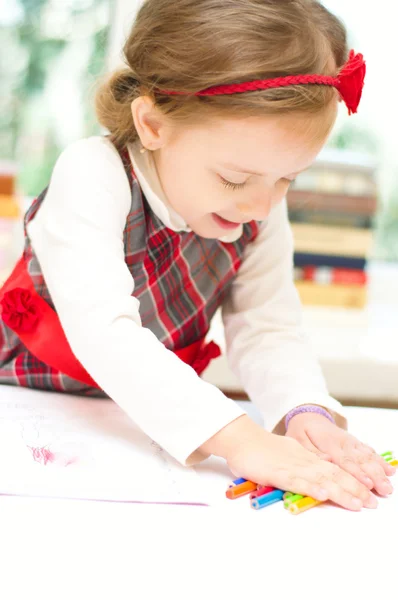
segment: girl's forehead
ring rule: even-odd
[[[274,139],[283,141],[284,143],[293,142],[298,139],[309,140],[314,136],[315,132],[322,132],[330,129],[334,122],[336,117],[336,108],[337,104],[332,104],[329,109],[317,114],[299,113],[276,115],[268,115],[261,117],[251,117],[236,119],[219,119],[217,128],[227,136],[240,136],[244,140],[258,139],[260,140],[270,136]]]
[[[310,123],[307,114],[303,120],[299,117],[286,119],[268,117],[264,118],[234,119],[224,119],[216,123],[205,132],[202,140],[206,148],[206,156],[228,169],[251,173],[280,172],[295,173],[306,169],[313,161],[326,141],[327,135],[321,135],[316,122]]]

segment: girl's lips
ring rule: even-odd
[[[229,229],[227,230],[235,229],[241,225],[241,223],[240,223],[229,221],[216,214],[217,213],[212,213],[213,220],[217,223],[218,226],[224,229]]]

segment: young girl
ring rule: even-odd
[[[385,496],[393,491],[387,476],[395,472],[369,448],[346,432],[340,404],[328,396],[321,372],[300,330],[300,306],[292,280],[292,241],[284,198],[292,181],[313,162],[332,128],[340,99],[355,113],[360,98],[365,69],[361,55],[350,54],[348,62],[344,26],[316,0],[146,0],[124,48],[127,67],[113,75],[97,93],[97,110],[100,122],[109,130],[109,136],[85,139],[71,145],[60,155],[48,187],[35,201],[26,216],[26,243],[23,256],[1,292],[0,379],[2,383],[73,393],[110,396],[148,434],[183,464],[190,465],[214,454],[225,458],[234,474],[322,500],[330,499],[351,510],[377,506],[372,489]],[[245,389],[264,415],[267,431],[254,423],[232,401],[198,376],[218,351],[216,345],[203,343],[213,316],[222,305],[229,358]]]

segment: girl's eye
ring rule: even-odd
[[[241,189],[246,185],[246,182],[240,183],[234,183],[227,180],[221,176],[220,177],[221,181],[225,188],[234,190]]]

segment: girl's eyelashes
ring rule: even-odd
[[[237,190],[237,189],[241,189],[245,186],[247,182],[239,183],[237,183],[231,182],[227,180],[220,175],[221,176],[219,176],[223,185],[226,189]]]
[[[220,178],[223,185],[226,189],[236,190],[241,189],[247,184],[247,181],[240,183],[235,183],[230,181],[219,175]],[[297,180],[295,179],[284,178],[280,181],[284,181],[291,185]]]

